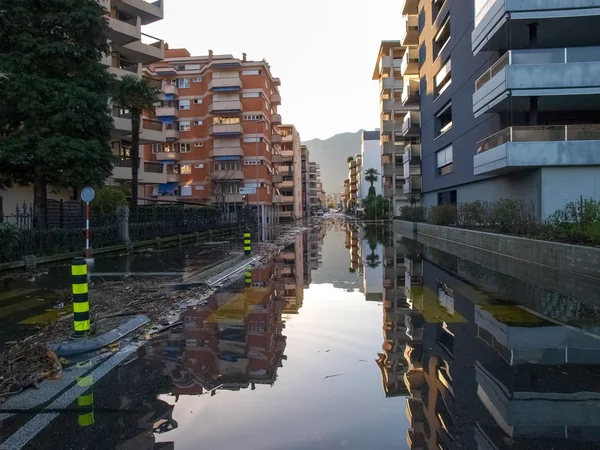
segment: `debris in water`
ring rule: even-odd
[[[326,379],[336,377],[341,375],[344,373],[337,373],[339,374],[335,374],[329,375],[324,377],[323,379]]]

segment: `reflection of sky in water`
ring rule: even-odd
[[[205,395],[198,397],[180,396],[173,415],[180,427],[163,435],[157,435],[157,440],[175,441],[178,449],[198,448],[207,449],[327,449],[331,448],[364,449],[392,445],[396,448],[406,448],[405,435],[408,424],[404,412],[404,397],[385,399],[381,383],[381,373],[375,361],[383,343],[381,306],[366,302],[360,290],[361,278],[347,271],[348,253],[344,248],[344,234],[329,230],[323,249],[323,266],[313,273],[313,284],[304,293],[304,303],[298,315],[285,316],[287,343],[285,351],[287,359],[277,373],[277,380],[273,386],[257,385],[256,390],[244,389],[237,391],[219,390],[216,396]],[[332,278],[350,288],[352,293],[331,284]],[[333,251],[334,246],[345,250],[342,257]],[[174,397],[162,396],[163,400],[173,404]],[[325,380],[324,376],[342,374]]]

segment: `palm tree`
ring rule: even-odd
[[[370,184],[372,188],[374,184],[379,178],[379,172],[374,168],[370,168],[365,171],[365,180],[370,183]]]
[[[132,131],[132,143],[131,150],[132,170],[131,193],[131,210],[136,212],[138,200],[139,167],[140,159],[139,145],[141,118],[142,111],[147,110],[153,110],[154,104],[160,101],[160,90],[151,86],[146,80],[130,75],[126,75],[120,80],[116,82],[113,97],[113,104],[131,111]]]
[[[347,159],[347,162],[350,163],[355,159],[351,156],[350,155]]]

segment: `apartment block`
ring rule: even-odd
[[[381,135],[379,131],[363,131],[361,138],[362,138],[361,150],[362,170],[360,174],[359,195],[362,200],[368,195],[371,184],[365,180],[366,171],[370,169],[375,169],[379,174],[378,179],[373,185],[376,195],[382,195],[382,163],[380,139]]]
[[[508,198],[515,198],[534,204],[538,218],[543,219],[579,196],[600,198],[600,157],[597,151],[600,135],[598,112],[600,108],[600,39],[594,31],[600,23],[600,5],[592,0],[539,1],[490,0],[422,1],[418,5],[421,92],[423,204],[427,205]]]
[[[279,175],[273,175],[273,181],[279,194],[274,197],[274,202],[279,205],[277,213],[281,224],[302,218],[302,161],[300,136],[296,129],[293,125],[280,125],[277,129],[282,138],[281,151],[278,155],[274,155],[274,166]]]
[[[185,49],[170,49],[166,47],[164,60],[150,65],[147,70],[153,77],[160,79],[164,98],[156,109],[156,118],[166,126],[166,140],[146,147],[147,158],[166,165],[167,181],[147,189],[146,195],[154,198],[181,199],[202,204],[218,204],[234,218],[247,213],[257,214],[263,224],[275,223],[278,217],[276,211],[280,194],[276,185],[284,182],[272,177],[277,174],[276,166],[283,163],[282,146],[284,137],[280,133],[281,117],[276,111],[282,100],[278,88],[280,80],[272,75],[267,61],[249,61],[244,53],[240,59],[228,54],[215,56],[211,50],[204,56],[193,56]],[[292,135],[291,145],[299,148],[299,137],[297,144]],[[300,158],[298,149],[298,173],[300,173]]]
[[[349,172],[349,177],[348,175],[350,189],[349,187],[350,196],[348,200],[351,206],[355,207],[360,205],[361,196],[360,195],[360,186],[362,167],[362,155],[358,153],[348,160]]]
[[[302,175],[301,179],[302,185],[302,209],[303,217],[308,217],[310,212],[309,202],[309,171],[310,151],[306,145],[301,145],[301,167]]]
[[[406,0],[402,7],[402,22],[399,41],[382,41],[372,79],[379,81],[380,92],[381,136],[381,153],[383,196],[391,201],[394,215],[398,215],[402,206],[409,204],[412,197],[418,198],[422,189],[420,161],[420,139],[421,119],[420,115],[419,64],[417,11],[414,1]]]
[[[309,161],[308,166],[308,183],[309,215],[315,215],[317,211],[318,207],[318,197],[317,184],[320,178],[320,165],[313,161]]]
[[[98,0],[105,9],[109,27],[108,36],[111,54],[106,55],[102,61],[118,79],[126,75],[140,77],[144,76],[149,82],[157,87],[161,85],[157,81],[143,74],[143,66],[157,62],[164,58],[164,42],[142,32],[142,26],[162,20],[164,15],[164,5],[163,0],[152,2],[141,0]],[[132,174],[131,145],[131,112],[117,104],[113,104],[113,128],[111,134],[111,146],[115,155],[119,156],[119,161],[114,168],[112,180],[117,183],[131,181]],[[166,182],[166,171],[162,164],[156,164],[141,157],[139,163],[139,182],[143,185]],[[165,141],[164,124],[155,118],[144,117],[141,125],[140,144],[150,144]]]

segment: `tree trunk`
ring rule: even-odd
[[[41,168],[35,168],[34,183],[34,211],[35,215],[34,226],[39,229],[43,229],[47,228],[47,192],[46,179]]]
[[[134,108],[132,111],[132,144],[131,153],[132,169],[131,192],[131,210],[133,213],[137,213],[138,199],[138,192],[139,170],[140,161],[139,144],[141,113],[139,109]]]

